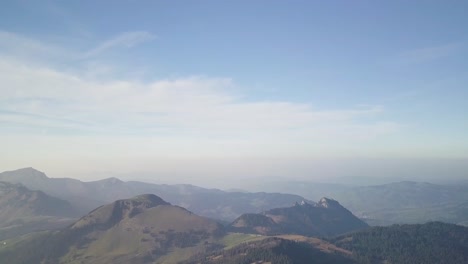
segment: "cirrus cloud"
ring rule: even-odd
[[[385,139],[399,132],[402,127],[399,123],[384,119],[385,108],[380,105],[361,105],[329,109],[317,109],[312,103],[281,100],[254,100],[237,92],[239,87],[232,78],[194,75],[150,80],[129,79],[106,72],[106,78],[99,78],[99,72],[90,74],[89,69],[63,69],[42,58],[40,54],[61,59],[62,63],[74,65],[76,58],[88,53],[96,57],[110,48],[137,45],[151,38],[148,34],[123,35],[96,45],[94,51],[71,50],[50,45],[10,33],[0,37],[8,39],[11,47],[15,42],[24,43],[17,49],[10,47],[6,52],[0,52],[0,131],[2,146],[10,151],[0,159],[14,167],[38,164],[45,168],[55,168],[58,161],[63,167],[74,166],[84,170],[112,164],[117,166],[115,159],[126,170],[140,168],[156,157],[187,157],[194,160],[203,157],[241,157],[246,160],[252,157],[295,157],[355,155],[375,152],[375,141]],[[92,62],[107,68],[105,61],[97,61],[93,57]]]
[[[364,106],[347,109],[316,110],[309,104],[284,101],[247,101],[230,93],[236,86],[232,79],[192,76],[183,78],[156,80],[148,83],[124,80],[96,81],[45,67],[30,67],[20,62],[2,61],[0,65],[0,83],[2,92],[0,120],[11,123],[15,122],[36,127],[43,125],[49,132],[54,132],[54,128],[68,128],[77,129],[76,133],[84,132],[152,134],[167,133],[191,135],[228,137],[237,136],[249,137],[279,135],[299,136],[313,138],[328,138],[332,135],[347,136],[361,138],[365,135],[372,137],[394,131],[399,126],[395,123],[382,121],[376,117],[385,110],[380,106]]]

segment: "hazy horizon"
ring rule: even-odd
[[[449,159],[444,161],[438,160],[373,160],[369,165],[369,160],[331,160],[311,161],[305,160],[301,162],[296,160],[294,164],[280,164],[285,160],[276,160],[275,167],[277,169],[276,173],[264,173],[271,164],[266,160],[260,164],[241,164],[239,160],[230,160],[228,164],[224,163],[217,166],[207,166],[207,164],[196,164],[187,161],[183,163],[187,167],[183,169],[177,169],[177,164],[166,164],[153,170],[126,171],[98,170],[84,173],[71,170],[65,172],[59,171],[46,171],[38,167],[31,167],[44,173],[51,178],[71,178],[80,180],[85,182],[101,180],[114,177],[124,181],[136,181],[160,184],[189,184],[206,188],[214,188],[226,190],[235,189],[250,191],[265,191],[264,184],[268,183],[279,188],[284,182],[332,184],[355,186],[362,186],[377,185],[407,181],[424,182],[443,185],[462,184],[468,183],[466,172],[468,168],[468,162],[462,159],[458,160]],[[218,173],[216,177],[203,177],[208,171]],[[23,168],[12,168],[2,171],[12,171]],[[446,174],[448,168],[451,172],[450,176]],[[225,172],[225,168],[230,168],[229,172]]]
[[[238,186],[252,180],[300,180],[330,182],[353,182],[363,178],[412,180],[438,182],[468,178],[468,88],[468,33],[465,3],[429,3],[424,1],[360,2],[330,2],[296,1],[291,2],[249,1],[154,2],[138,3],[106,1],[92,2],[63,2],[57,1],[31,2],[5,1],[0,13],[0,144],[3,150],[0,156],[0,171],[34,167],[52,177],[70,177],[88,181],[113,176],[141,180],[145,177],[165,183],[187,183],[211,187]]]

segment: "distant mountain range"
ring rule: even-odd
[[[250,233],[266,235],[293,234],[308,236],[333,236],[369,227],[366,223],[359,219],[336,201],[328,198],[323,198],[317,203],[310,203],[303,201],[290,207],[272,209],[259,214],[244,214],[235,220],[230,226],[230,230],[234,232]]]
[[[32,168],[25,168],[17,170],[0,173],[0,181],[12,183],[19,183],[32,190],[39,190],[49,195],[69,202],[78,214],[82,215],[99,206],[116,200],[128,198],[145,193],[153,193],[174,204],[188,209],[202,216],[218,219],[226,223],[231,222],[242,214],[247,213],[257,213],[279,207],[288,207],[296,202],[308,199],[320,199],[320,197],[331,197],[339,201],[354,214],[371,225],[389,225],[397,223],[424,223],[428,221],[441,221],[452,223],[468,225],[468,184],[444,185],[407,181],[380,185],[366,186],[353,186],[338,184],[303,182],[294,181],[286,182],[263,182],[259,188],[268,192],[225,191],[181,184],[175,185],[155,184],[133,181],[125,182],[115,178],[110,178],[98,181],[86,182],[68,178],[49,178],[43,173]]]
[[[230,222],[243,213],[255,213],[274,208],[288,206],[305,199],[299,195],[260,192],[256,193],[236,192],[228,192],[216,189],[209,189],[188,185],[176,185],[154,184],[134,181],[126,182],[113,178],[89,182],[83,182],[75,179],[65,178],[49,178],[43,173],[32,168],[25,168],[17,170],[0,173],[0,181],[21,184],[32,190],[39,190],[52,196],[68,201],[82,215],[99,206],[120,199],[130,198],[140,194],[149,193],[156,194],[172,204],[179,205],[200,215],[225,221]]]
[[[339,193],[335,193],[333,197],[343,202],[343,205],[360,217],[365,218],[371,225],[387,225],[397,223],[424,223],[430,221],[442,221],[450,223],[462,224],[468,220],[468,211],[466,205],[468,202],[468,185],[440,185],[422,182],[416,182],[406,181],[402,182],[373,186],[367,186],[357,187]]]
[[[261,187],[264,191],[296,194],[314,200],[324,196],[334,198],[356,215],[372,225],[389,225],[397,223],[424,223],[430,221],[442,221],[451,223],[462,224],[468,223],[468,184],[444,185],[421,182],[406,181],[377,185],[363,186],[354,186],[341,184],[319,183],[299,181],[264,182]]]

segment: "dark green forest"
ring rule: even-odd
[[[338,237],[330,240],[334,244],[339,247],[352,251],[356,259],[360,263],[371,263],[426,264],[437,263],[464,264],[468,263],[468,228],[452,224],[448,224],[439,222],[430,222],[432,223],[409,225],[395,225],[388,227],[374,227],[370,229]]]
[[[353,260],[342,255],[325,253],[317,249],[306,243],[296,242],[274,237],[261,240],[242,244],[229,250],[219,251],[205,255],[199,255],[192,258],[183,264],[195,263],[206,264],[240,264],[261,263],[286,264],[304,264],[317,263],[326,264],[341,263],[345,264],[350,263],[356,263]]]

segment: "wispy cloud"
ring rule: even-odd
[[[111,39],[105,41],[94,48],[85,53],[85,57],[95,56],[108,50],[113,48],[120,47],[130,48],[135,46],[141,43],[155,39],[156,37],[155,35],[149,32],[145,31],[137,31],[133,32],[129,32],[123,33]]]
[[[69,64],[78,63],[78,61],[85,62],[89,61],[110,50],[118,48],[131,48],[148,41],[155,40],[156,36],[150,32],[142,31],[129,32],[123,33],[97,44],[92,43],[95,47],[89,50],[83,50],[75,47],[65,48],[59,45],[52,43],[46,43],[42,41],[34,39],[15,33],[0,30],[0,50],[1,48],[0,56],[12,59],[33,62],[38,62],[46,65],[52,61],[61,61]]]
[[[464,47],[464,43],[460,42],[455,43],[451,43],[443,45],[437,46],[424,47],[412,50],[406,51],[401,53],[396,57],[396,61],[407,64],[423,63],[432,61],[448,57],[452,55],[460,50]]]
[[[226,78],[192,77],[157,80],[149,83],[117,80],[101,82],[88,80],[78,76],[48,68],[31,67],[15,62],[3,61],[0,65],[0,89],[2,93],[0,120],[11,122],[16,116],[24,124],[30,120],[30,126],[40,126],[41,122],[53,132],[55,128],[70,127],[70,120],[74,121],[74,128],[81,132],[100,131],[104,133],[131,133],[148,134],[169,133],[182,135],[230,137],[277,137],[281,135],[304,138],[328,138],[332,136],[349,136],[353,138],[371,137],[395,131],[395,124],[388,130],[389,124],[383,125],[377,117],[384,109],[380,106],[364,106],[346,109],[315,110],[310,104],[281,101],[266,101],[246,102],[228,92],[235,86],[233,80]],[[19,111],[22,115],[11,115]],[[41,115],[40,119],[31,114]]]
[[[191,76],[158,79],[150,81],[127,79],[121,76],[104,79],[90,77],[89,72],[77,70],[67,71],[41,60],[31,63],[31,58],[0,51],[0,133],[4,139],[8,138],[8,147],[22,146],[29,140],[47,148],[49,153],[63,153],[64,149],[72,149],[82,157],[87,156],[90,148],[101,142],[108,142],[98,152],[103,158],[120,152],[122,156],[129,155],[151,157],[158,155],[186,155],[190,156],[211,155],[279,155],[321,153],[326,149],[342,153],[343,149],[361,149],[360,144],[391,135],[401,130],[400,124],[382,118],[385,108],[379,105],[365,105],[327,109],[317,109],[312,104],[281,100],[247,100],[237,93],[237,84],[233,79],[207,76]],[[94,56],[116,47],[131,47],[155,37],[150,33],[141,32],[134,34],[125,34],[100,44],[87,55]],[[14,34],[3,33],[0,38],[9,39],[11,45],[16,41],[24,43],[21,48],[30,53],[43,51],[53,53],[56,49],[39,41],[19,37]],[[65,62],[69,59],[68,54],[84,54],[59,47],[67,55],[53,54]],[[100,66],[106,62],[98,61]]]
[[[14,33],[0,30],[0,56],[7,57],[11,59],[20,60],[31,62],[38,60],[44,61],[45,60],[54,60],[58,59],[63,60],[69,60],[78,55],[74,52],[57,45],[49,44]]]

